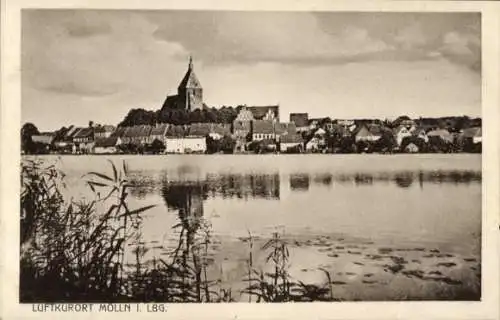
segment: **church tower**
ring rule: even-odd
[[[200,83],[195,74],[193,64],[192,57],[190,57],[189,62],[188,69],[184,77],[180,83],[178,87],[178,105],[182,107],[188,111],[193,111],[196,109],[201,109],[203,106],[203,90]]]

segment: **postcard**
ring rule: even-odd
[[[335,2],[149,1],[27,1],[4,1],[2,11],[2,166],[1,317],[6,319],[53,318],[102,318],[243,319],[499,319],[499,135],[500,107],[499,91],[500,5],[492,2]]]

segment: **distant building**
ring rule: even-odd
[[[295,134],[289,134],[285,135],[280,138],[280,151],[283,152],[302,152],[304,147],[303,146],[304,141],[303,140],[302,136],[299,134],[293,133]]]
[[[105,137],[107,138],[102,138],[96,139],[94,146],[94,153],[99,154],[112,154],[117,152],[118,151],[118,147],[121,143],[121,139],[118,137]]]
[[[94,131],[95,139],[102,138],[107,138],[111,136],[115,129],[115,127],[110,125],[102,125],[104,126],[99,126],[95,127]]]
[[[309,141],[308,140],[305,146],[305,150],[309,152],[315,152],[321,149],[325,146],[325,142],[323,138],[317,136],[313,136]]]
[[[461,139],[468,140],[474,144],[482,143],[482,128],[480,127],[473,127],[463,130],[463,131],[460,136]]]
[[[198,126],[192,127],[171,125],[168,129],[166,134],[165,143],[166,147],[165,152],[168,153],[202,153],[206,152],[207,148],[206,143],[206,135],[207,131],[205,126]]]
[[[294,123],[298,132],[303,132],[308,130],[309,126],[308,113],[290,113],[290,122]]]
[[[153,127],[150,125],[136,125],[138,126],[127,127],[121,138],[124,144],[128,144],[143,145],[147,144],[152,143],[150,133]]]
[[[75,133],[73,137],[73,141],[78,150],[82,152],[88,153],[92,152],[92,151],[94,144],[94,128],[90,127],[84,127],[86,128],[81,128],[77,131]]]
[[[168,128],[169,124],[160,123],[162,124],[157,124],[153,126],[150,132],[150,139],[151,143],[156,140],[158,140],[165,144],[166,142],[166,135]]]
[[[251,131],[252,137],[252,141],[265,140],[275,140],[274,127],[273,122],[268,120],[255,120],[253,121],[252,122],[252,127]]]
[[[435,129],[437,130],[432,130],[427,133],[427,137],[431,138],[432,137],[438,137],[444,141],[450,143],[451,143],[454,141],[454,137],[453,136],[448,130],[444,129]]]
[[[167,96],[162,108],[162,111],[166,109],[181,109],[189,111],[194,111],[194,110],[203,108],[204,105],[203,100],[203,89],[200,82],[195,74],[194,69],[192,58],[190,57],[188,68],[186,73],[180,83],[177,89],[177,95]]]
[[[405,148],[404,151],[407,153],[418,153],[419,151],[419,149],[417,145],[413,143],[409,143]]]
[[[209,132],[209,137],[215,140],[219,140],[225,136],[231,136],[231,126],[230,124],[220,123],[210,123],[211,127],[210,134]]]
[[[406,126],[402,125],[401,125],[393,129],[393,134],[395,138],[396,142],[398,146],[401,146],[402,142],[404,138],[412,136],[411,132],[409,130]]]
[[[246,145],[247,141],[252,129],[252,125],[251,124],[254,119],[253,113],[246,107],[244,106],[240,108],[237,116],[233,122],[232,127],[233,137],[236,143],[235,148],[236,151],[242,151],[240,152],[246,151]]]
[[[281,137],[283,137],[287,135],[295,135],[297,131],[296,128],[295,123],[291,122],[287,123],[275,122],[273,126],[274,128],[274,138],[275,138],[277,142],[279,142]]]
[[[254,120],[264,120],[276,122],[279,122],[280,116],[279,109],[279,105],[270,105],[268,106],[245,106],[239,107],[241,112],[241,109],[246,109],[251,112],[252,115]]]
[[[362,141],[369,142],[373,142],[379,140],[382,136],[383,132],[383,128],[378,125],[371,124],[367,125],[362,125],[359,129],[355,135],[355,141],[357,142]]]
[[[41,133],[37,135],[34,135],[31,137],[33,142],[38,143],[49,145],[54,141],[54,134],[51,132],[47,132],[45,133]]]

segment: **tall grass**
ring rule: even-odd
[[[256,302],[277,302],[306,301],[338,301],[334,297],[331,275],[326,269],[319,269],[325,273],[327,281],[322,285],[312,284],[306,284],[299,280],[293,279],[290,274],[289,269],[291,265],[288,244],[278,232],[274,232],[272,237],[259,249],[267,254],[266,256],[264,268],[258,269],[254,268],[252,251],[253,247],[253,239],[251,235],[246,239],[249,245],[249,257],[247,263],[247,287],[241,292],[249,295],[249,303],[254,296]]]
[[[23,162],[21,171],[22,177],[21,208],[23,213],[21,221],[21,258],[21,297],[29,300],[31,295],[39,300],[52,300],[56,298],[64,301],[119,300],[126,298],[127,294],[124,271],[124,255],[126,242],[134,236],[140,224],[140,214],[153,206],[130,210],[127,204],[127,194],[126,164],[120,172],[112,163],[113,176],[92,172],[87,175],[89,187],[95,192],[96,198],[90,201],[65,201],[60,189],[64,184],[63,180],[64,176],[54,165],[46,166],[38,160]],[[101,213],[97,211],[97,206],[107,208]],[[111,199],[111,204],[107,206],[107,199]],[[100,193],[104,192],[105,196],[101,198]]]

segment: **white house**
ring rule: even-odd
[[[393,130],[393,133],[396,140],[398,146],[401,146],[402,142],[404,138],[412,136],[411,132],[410,131],[406,126],[401,125],[399,126]]]
[[[299,134],[289,134],[281,136],[280,141],[280,150],[281,152],[285,152],[288,150],[292,149],[296,149],[301,152],[303,151],[303,140],[301,135]]]
[[[166,146],[165,153],[203,153],[207,150],[206,141],[206,137],[196,137],[192,136],[180,137],[169,136],[165,138]]]
[[[115,127],[110,125],[102,125],[104,126],[99,126],[95,127],[94,131],[94,135],[95,139],[103,138],[107,138],[111,136],[115,129]]]
[[[324,147],[324,139],[317,137],[312,137],[306,144],[306,148],[305,146],[306,151],[315,151],[319,150],[323,145]]]
[[[380,126],[374,125],[363,125],[358,131],[355,135],[355,140],[356,142],[361,141],[365,141],[372,142],[376,141],[380,139],[382,135],[382,130]]]

